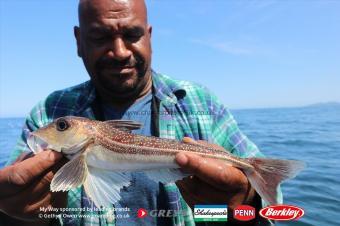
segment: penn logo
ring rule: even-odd
[[[304,215],[304,211],[302,208],[290,205],[272,205],[274,206],[269,206],[264,208],[260,210],[259,214],[263,217],[267,219],[281,221],[296,220],[300,218]]]
[[[251,206],[247,205],[241,205],[237,207],[236,207],[233,212],[233,218],[238,220],[241,221],[249,221],[255,218],[255,208]]]

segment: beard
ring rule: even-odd
[[[104,91],[107,95],[121,97],[127,97],[135,95],[144,88],[147,82],[148,78],[147,73],[148,75],[149,66],[146,62],[142,57],[136,57],[132,56],[131,58],[125,60],[119,61],[115,59],[101,58],[96,62],[95,67],[95,76],[92,76],[92,79],[97,89]]]

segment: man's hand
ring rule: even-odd
[[[244,204],[254,205],[255,192],[248,180],[242,171],[229,165],[221,160],[206,158],[193,154],[185,152],[177,154],[176,160],[179,165],[186,172],[194,174],[195,175],[176,182],[176,183],[180,190],[183,197],[191,208],[196,204],[227,204],[229,208],[233,209],[239,205]],[[187,143],[199,144],[203,146],[216,148],[225,150],[222,147],[202,141],[196,141],[186,137],[182,140]]]
[[[49,219],[42,219],[38,217],[40,207],[47,207],[51,206],[56,207],[66,207],[67,203],[67,192],[50,192],[50,183],[55,173],[67,160],[61,158],[63,154],[48,150],[49,151],[44,151],[32,157],[25,158],[22,154],[14,164],[0,170],[0,212],[4,213],[15,221],[13,218],[17,220],[29,222],[34,222],[34,225],[42,225],[48,223]]]

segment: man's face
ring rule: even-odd
[[[126,97],[134,95],[144,87],[151,74],[151,45],[150,41],[151,35],[151,28],[147,23],[146,12],[144,2],[140,0],[136,1],[112,0],[85,0],[81,4],[79,12],[80,28],[75,27],[75,34],[77,39],[78,51],[78,55],[82,58],[88,72],[98,91],[103,94]]]

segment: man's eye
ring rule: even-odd
[[[134,42],[138,41],[143,35],[139,33],[128,33],[124,35],[124,38],[129,41]]]
[[[107,38],[107,36],[101,35],[93,35],[95,36],[90,36],[89,39],[94,42],[102,42],[106,40]]]

